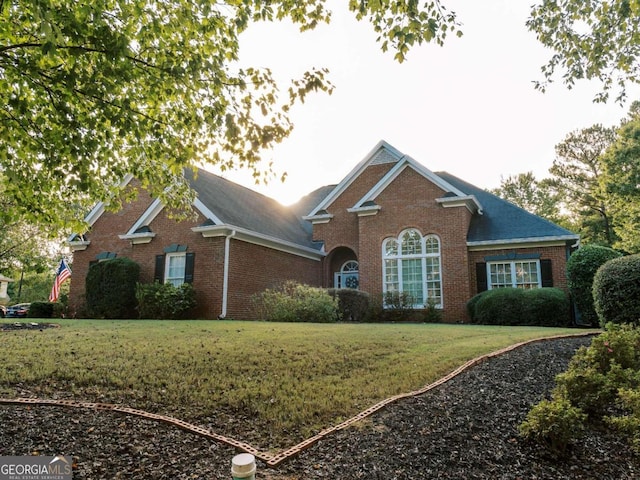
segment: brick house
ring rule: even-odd
[[[379,297],[383,292],[402,292],[409,295],[420,309],[429,301],[442,310],[445,321],[453,322],[466,320],[465,302],[479,291],[506,286],[529,288],[552,286],[566,289],[565,265],[570,252],[580,237],[447,173],[434,173],[382,140],[339,184],[317,189],[289,208],[274,200],[205,171],[186,175],[198,197],[194,203],[195,219],[178,222],[169,218],[161,203],[141,191],[136,201],[125,205],[118,213],[110,213],[98,204],[86,218],[91,228],[84,235],[69,237],[74,256],[70,300],[71,309],[82,312],[85,277],[91,262],[122,255],[141,264],[141,282],[192,282],[198,297],[197,318],[252,318],[251,295],[290,280],[322,287],[357,288]],[[131,188],[138,188],[134,179],[126,179]]]

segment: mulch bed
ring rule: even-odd
[[[397,401],[352,427],[335,433],[271,470],[259,462],[257,478],[270,480],[347,479],[617,479],[640,478],[640,459],[633,454],[626,441],[607,431],[591,430],[573,446],[565,458],[555,458],[543,449],[518,438],[517,427],[532,405],[548,395],[554,385],[554,376],[563,370],[577,348],[590,342],[587,337],[553,340],[531,344],[480,364],[441,386],[422,395]],[[72,455],[74,459],[74,479],[230,479],[230,459],[239,452],[233,448],[166,425],[113,412],[51,407],[1,405],[0,410],[0,455]]]
[[[58,324],[49,323],[29,322],[14,322],[12,323],[0,323],[0,331],[5,331],[28,330],[41,330],[49,328],[59,328]]]

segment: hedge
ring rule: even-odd
[[[612,259],[620,257],[622,254],[610,248],[596,245],[587,245],[575,251],[569,259],[566,266],[568,287],[577,308],[581,315],[582,322],[593,325],[599,325],[599,319],[594,306],[594,302],[592,292],[593,280],[596,272],[603,264]]]
[[[617,324],[629,323],[640,326],[640,253],[610,260],[599,268],[594,277],[593,286],[594,305],[600,321],[601,326],[605,326],[609,322]]]
[[[141,267],[135,262],[126,258],[117,258],[93,264],[87,273],[85,298],[88,314],[95,318],[137,318],[135,293]]]
[[[371,315],[372,305],[370,296],[368,293],[358,290],[346,288],[344,289],[329,289],[328,294],[333,298],[337,298],[340,316],[343,321],[362,322],[367,321]]]
[[[556,288],[519,289],[515,288],[499,288],[480,293],[467,302],[467,309],[473,323],[491,325],[525,325],[548,326],[567,326],[570,322],[570,306],[568,297],[563,290]]]

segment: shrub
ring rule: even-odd
[[[640,254],[612,259],[600,267],[594,276],[593,289],[594,305],[602,326],[610,322],[619,324],[628,323],[640,325],[640,278]]]
[[[571,321],[569,298],[563,290],[556,288],[546,288],[531,289],[523,291],[523,300],[524,304],[523,313],[523,321],[521,324],[541,326],[561,327],[569,325]]]
[[[304,322],[327,323],[334,322],[340,319],[339,304],[338,298],[334,298],[324,289],[309,286],[290,281],[285,283],[279,288],[266,290],[260,294],[253,297],[254,305],[260,317],[270,321],[293,322]]]
[[[628,413],[622,415],[606,417],[607,423],[616,429],[631,436],[632,445],[636,453],[640,454],[640,387],[635,388],[623,389],[619,391],[620,406]]]
[[[149,284],[137,284],[135,293],[139,318],[152,319],[175,319],[184,318],[184,315],[196,305],[195,294],[192,284],[188,283],[184,283],[177,287],[170,283],[161,284],[157,282]]]
[[[138,264],[128,258],[116,258],[93,264],[89,269],[86,279],[86,287],[85,296],[86,304],[89,315],[95,318],[134,318],[136,314],[136,302],[135,291],[139,276],[140,268]]]
[[[628,388],[635,385],[637,375],[640,370],[640,330],[626,326],[609,325],[609,330],[594,338],[589,348],[582,348],[578,350],[571,360],[567,371],[556,376],[557,389],[576,406],[595,418],[601,418],[609,406],[615,402],[620,388]]]
[[[572,254],[567,263],[567,277],[568,287],[572,297],[581,315],[583,322],[594,326],[599,324],[598,316],[595,310],[592,289],[593,282],[596,271],[605,263],[610,260],[621,256],[622,254],[610,248],[593,245],[587,245],[577,250]]]
[[[442,319],[442,310],[436,307],[436,303],[432,300],[429,300],[425,306],[424,313],[424,317],[423,321],[426,323],[439,323]]]
[[[501,288],[483,292],[475,296],[467,302],[467,309],[473,323],[493,325],[526,325],[549,326],[567,326],[570,321],[569,301],[564,291],[556,288],[519,289],[513,288]]]
[[[362,322],[367,320],[371,314],[371,300],[369,294],[365,292],[353,289],[329,289],[328,292],[331,297],[338,299],[338,306],[341,319],[345,321]]]
[[[51,318],[53,313],[54,308],[54,304],[50,302],[32,302],[29,309],[28,317],[33,318]]]
[[[583,432],[586,416],[580,409],[573,406],[566,398],[556,398],[552,400],[543,400],[532,408],[528,414],[525,421],[519,426],[519,432],[524,438],[546,446],[553,451],[560,454],[565,453],[570,441]]]
[[[466,310],[469,317],[473,322],[476,315],[476,306],[482,297],[489,292],[489,289],[484,291],[477,294],[467,301],[466,306]]]
[[[474,323],[491,325],[510,325],[521,324],[524,311],[524,299],[523,301],[524,290],[513,288],[501,288],[488,291],[478,299],[475,305],[475,317],[472,319]]]

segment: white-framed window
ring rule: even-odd
[[[334,284],[335,288],[345,288],[358,289],[359,285],[359,266],[358,262],[354,260],[350,260],[343,264],[339,272],[335,272],[334,277]]]
[[[183,251],[178,253],[166,253],[165,275],[164,282],[166,283],[170,283],[177,287],[183,284],[185,279],[186,255]]]
[[[383,267],[383,294],[396,293],[408,296],[414,308],[422,308],[431,302],[437,307],[442,308],[443,304],[442,291],[441,264],[441,248],[440,239],[435,235],[423,236],[417,229],[409,229],[404,231],[396,238],[388,238],[384,240],[382,245]]]
[[[509,287],[527,289],[538,288],[542,287],[540,264],[540,260],[517,260],[513,261],[506,261],[488,262],[487,267],[488,289],[503,288]]]

